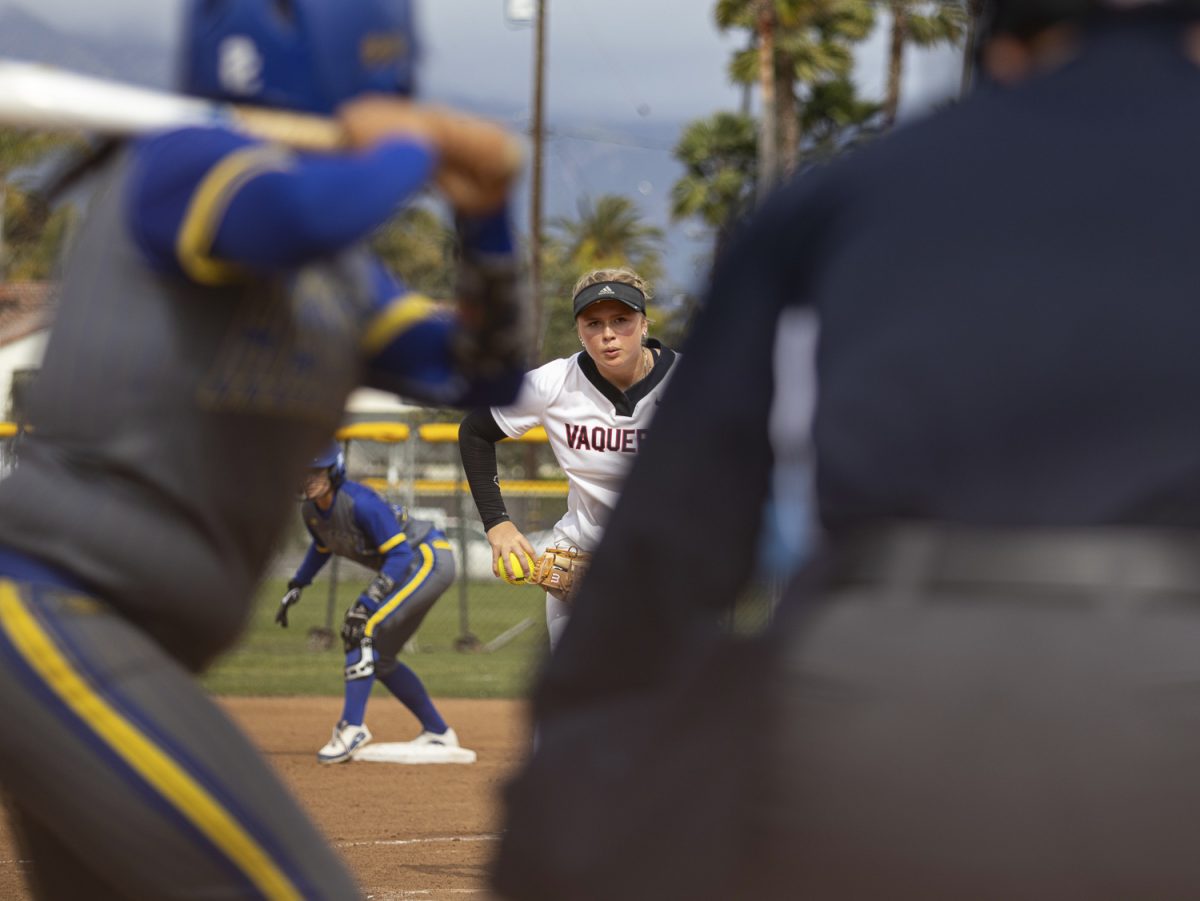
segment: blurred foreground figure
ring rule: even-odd
[[[414,105],[415,43],[408,0],[193,0],[185,17],[183,89],[195,95],[337,116],[349,146],[324,155],[295,151],[216,126],[167,131],[115,146],[93,161],[98,184],[66,268],[61,305],[34,392],[32,427],[18,469],[0,485],[0,719],[0,777],[39,898],[353,898],[359,893],[342,863],[256,750],[191,678],[237,639],[310,461],[340,423],[349,392],[362,383],[443,405],[511,402],[524,372],[518,279],[504,205],[510,177],[481,178],[480,198],[456,193],[499,160],[487,151],[510,140],[495,126]],[[364,246],[367,236],[424,186],[440,184],[462,219],[460,316],[404,289]]]
[[[1172,4],[1123,8],[1000,0],[979,53],[987,81],[960,104],[783,189],[758,213],[716,268],[709,297],[599,549],[564,638],[535,690],[538,750],[508,790],[507,829],[493,879],[507,899],[1192,898],[1200,889],[1200,778],[1200,422],[1196,240],[1200,230],[1200,6]],[[764,636],[730,639],[716,624],[774,542],[819,524],[821,531]],[[812,504],[788,468],[810,458]]]

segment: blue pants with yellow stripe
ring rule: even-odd
[[[60,586],[0,579],[0,717],[6,725],[0,747],[0,775],[24,854],[34,859],[33,887],[40,898],[199,898],[344,899],[362,896],[344,866],[257,751],[179,665],[141,631],[96,600]]]
[[[406,642],[414,635],[437,600],[454,581],[456,567],[451,545],[440,531],[433,530],[426,539],[414,547],[415,557],[403,583],[376,605],[362,596],[351,609],[367,612],[368,618],[363,629],[361,646],[353,643],[358,639],[348,638],[346,645],[346,688],[341,720],[356,725],[362,724],[372,685],[377,677],[388,689],[421,723],[423,730],[441,733],[447,728],[418,675],[396,658]],[[364,672],[363,661],[366,654],[371,654],[372,666]]]
[[[415,558],[407,580],[373,610],[366,625],[366,634],[372,638],[378,657],[376,669],[382,674],[387,672],[405,643],[413,636],[436,601],[455,580],[455,562],[451,545],[440,531],[436,530],[415,548]]]

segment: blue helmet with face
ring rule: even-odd
[[[326,448],[311,461],[310,469],[323,471],[329,476],[331,483],[335,487],[341,484],[346,478],[346,465],[344,452],[341,447],[336,441],[332,441]]]
[[[181,87],[187,93],[212,99],[326,114],[351,97],[368,92],[413,94],[415,85],[416,46],[411,0],[190,0],[185,15]]]
[[[316,500],[337,489],[346,480],[346,469],[345,456],[339,444],[332,440],[329,445],[310,461],[308,473],[299,489],[297,499],[301,501]]]

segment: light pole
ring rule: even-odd
[[[545,54],[546,19],[548,0],[536,0],[536,15],[531,136],[533,156],[531,178],[530,209],[530,239],[531,257],[530,264],[531,298],[535,330],[534,335],[535,349],[540,359],[544,328],[541,275],[542,271],[542,230],[544,122]]]
[[[772,0],[758,0],[756,8],[756,28],[758,36],[758,46],[759,78],[762,104],[758,154],[759,158],[759,174],[758,197],[760,201],[771,191],[778,179],[779,172],[777,102],[775,87],[775,12]]]
[[[510,26],[523,26],[533,24],[535,29],[532,110],[530,132],[532,148],[530,206],[529,214],[530,228],[530,291],[534,328],[533,340],[539,357],[543,338],[543,305],[541,285],[542,257],[542,236],[545,56],[547,0],[505,0],[505,18]]]

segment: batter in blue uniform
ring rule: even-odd
[[[361,383],[444,405],[511,402],[524,370],[516,270],[503,195],[490,204],[460,204],[460,306],[447,309],[404,289],[367,250],[362,241],[421,188],[460,175],[480,137],[503,132],[477,120],[422,119],[422,107],[402,99],[413,87],[414,45],[408,0],[196,0],[185,15],[183,88],[192,95],[334,115],[348,137],[345,151],[320,155],[289,150],[218,126],[169,131],[111,147],[92,162],[94,192],[67,262],[56,321],[33,394],[30,430],[18,469],[0,484],[0,718],[9,725],[0,746],[0,779],[36,895],[49,898],[351,898],[360,894],[345,867],[257,751],[191,678],[237,639],[250,607],[254,588],[294,508],[296,486],[340,422],[348,393]]]
[[[396,656],[418,629],[429,610],[454,580],[455,564],[450,542],[431,522],[410,518],[402,507],[393,506],[368,487],[346,479],[344,455],[335,443],[315,459],[303,491],[302,518],[313,542],[281,601],[275,620],[283,627],[288,626],[288,610],[333,554],[378,571],[376,577],[346,613],[342,633],[345,652],[345,698],[342,714],[329,742],[318,753],[318,761],[325,764],[346,762],[373,737],[364,722],[366,707],[376,678],[420,721],[423,731],[412,743],[457,747],[457,733],[446,725],[417,674]]]

